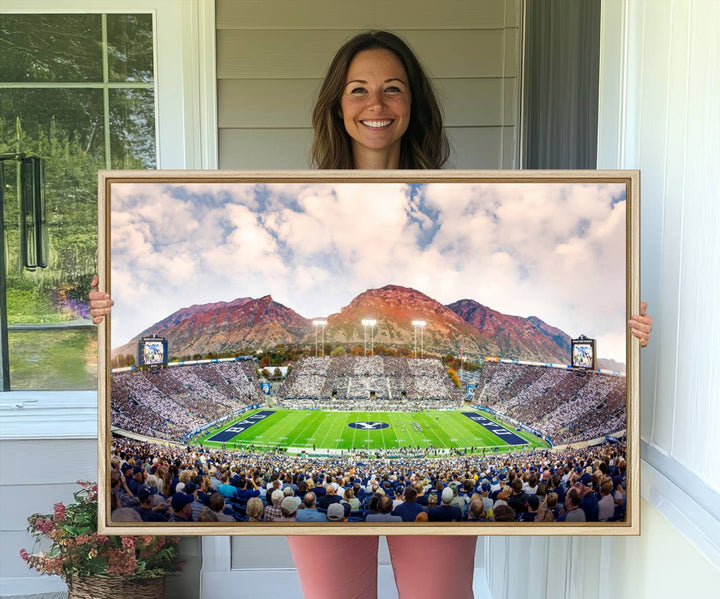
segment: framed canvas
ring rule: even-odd
[[[100,290],[110,292],[116,304],[99,330],[99,530],[117,534],[451,534],[614,535],[639,534],[639,346],[625,324],[639,309],[639,173],[635,171],[368,171],[278,172],[104,171],[100,172]]]

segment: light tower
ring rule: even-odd
[[[321,348],[322,347],[322,355],[324,355],[324,329],[327,324],[327,321],[323,319],[317,319],[312,321],[315,328],[315,339],[316,351],[315,355],[318,356],[318,328],[322,329],[321,330],[322,342]]]
[[[364,319],[361,321],[364,328],[364,334],[365,332],[364,339],[365,339],[364,344],[364,352],[367,356],[367,330],[370,326],[371,344],[371,354],[372,356],[374,351],[373,342],[373,330],[377,322],[375,319]]]
[[[413,320],[412,324],[414,328],[415,338],[415,344],[414,353],[417,358],[417,332],[419,327],[421,334],[421,358],[423,355],[424,350],[423,337],[424,327],[426,326],[426,322],[423,320]]]

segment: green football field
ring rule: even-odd
[[[463,413],[479,414],[487,419],[489,414],[472,410],[452,411],[396,412],[328,412],[312,410],[277,410],[238,433],[226,429],[241,429],[243,425],[227,424],[204,435],[202,442],[203,446],[232,448],[253,445],[258,449],[278,447],[289,448],[306,448],[310,451],[326,449],[341,450],[388,450],[401,447],[415,447],[440,449],[455,448],[474,448],[477,452],[489,448],[498,452],[522,444],[527,449],[546,446],[540,439],[528,433],[517,431],[506,425],[483,426]],[[234,422],[247,422],[248,417],[271,410],[263,409],[246,413]],[[490,429],[511,431],[500,435],[492,433]],[[223,442],[212,440],[219,432]],[[510,438],[511,443],[502,439],[503,435]]]

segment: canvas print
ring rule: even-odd
[[[579,525],[594,531],[631,529],[633,425],[627,326],[632,262],[628,245],[631,177],[477,175],[371,179],[313,176],[171,176],[110,173],[102,179],[108,288],[115,302],[107,327],[100,395],[106,488],[105,525],[223,534],[275,534],[308,527],[317,535],[334,526],[399,534],[441,526],[459,534],[566,532]]]

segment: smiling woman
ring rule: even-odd
[[[324,79],[312,117],[314,133],[312,156],[314,165],[321,169],[375,168],[380,169],[438,169],[443,167],[449,155],[449,145],[442,126],[442,115],[431,82],[422,66],[404,41],[389,32],[373,31],[353,37],[337,52]]]
[[[349,66],[347,77],[348,81],[341,99],[341,113],[346,131],[352,139],[351,145],[356,168],[388,169],[390,164],[398,164],[400,160],[401,139],[408,127],[410,115],[411,96],[406,74],[401,62],[393,53],[387,50],[365,50],[357,54]]]

